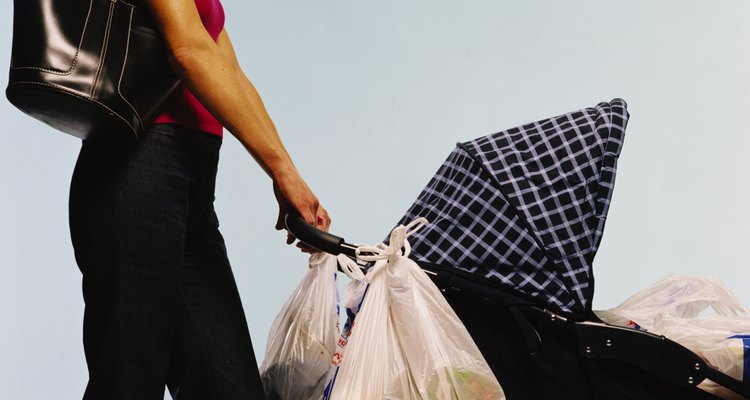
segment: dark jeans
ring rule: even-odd
[[[163,400],[165,383],[175,399],[265,399],[243,310],[213,205],[216,170],[221,142],[220,138],[173,125],[155,125],[133,145],[84,142],[73,177],[70,196],[70,228],[77,263],[83,275],[83,293],[85,304],[83,339],[90,381],[83,397],[87,400]]]

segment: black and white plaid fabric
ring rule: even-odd
[[[579,314],[590,309],[593,292],[592,261],[600,243],[613,189],[617,159],[620,152],[629,115],[624,100],[615,99],[610,102],[511,129],[458,145],[399,223],[406,223],[418,217],[426,217],[431,223],[411,237],[412,256],[416,261],[460,269],[507,286],[537,300],[540,304],[567,314]]]

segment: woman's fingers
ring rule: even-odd
[[[275,229],[280,230],[285,228],[285,223],[284,218],[288,211],[292,210],[296,210],[307,223],[321,230],[328,231],[331,221],[331,219],[326,209],[321,206],[318,199],[298,174],[294,174],[274,181],[273,187],[275,196],[279,205],[279,213]],[[317,251],[317,250],[302,243],[296,245],[304,252],[309,253]],[[296,239],[291,233],[287,232],[287,236],[286,240],[287,244],[293,244]]]
[[[309,246],[302,242],[297,242],[296,247],[300,249],[303,253],[306,253],[311,254],[319,251],[321,251],[317,249]]]
[[[317,228],[328,232],[331,223],[331,219],[326,209],[322,206],[320,206],[317,211],[316,223],[315,225]]]

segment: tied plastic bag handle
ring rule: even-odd
[[[348,256],[344,254],[337,254],[336,258],[341,271],[351,279],[355,281],[360,281],[364,279],[365,275],[359,265],[353,260]]]
[[[289,231],[297,238],[303,242],[317,249],[336,256],[341,270],[351,279],[357,281],[363,280],[365,276],[360,267],[352,258],[366,262],[376,262],[372,272],[380,271],[388,259],[393,260],[396,255],[409,256],[411,248],[407,238],[429,222],[424,218],[418,218],[405,226],[401,225],[395,228],[391,233],[389,245],[381,243],[374,246],[355,245],[346,242],[343,238],[318,229],[306,223],[304,219],[296,212],[290,211],[285,217],[285,223]]]
[[[411,235],[416,232],[428,223],[427,219],[421,217],[414,220],[405,226],[400,225],[393,229],[390,235],[389,244],[380,243],[374,246],[358,246],[355,253],[357,259],[368,262],[375,262],[383,260],[392,260],[394,257],[402,255],[408,257],[411,251],[411,247],[407,239]]]
[[[390,235],[388,245],[381,243],[374,246],[358,246],[355,253],[357,259],[366,262],[375,262],[374,266],[369,271],[366,277],[369,281],[390,263],[392,263],[399,257],[408,257],[411,251],[411,247],[407,239],[411,235],[416,232],[428,223],[427,219],[421,217],[414,220],[405,226],[400,225],[393,229]]]

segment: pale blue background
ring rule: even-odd
[[[619,97],[628,100],[632,117],[620,163],[614,199],[596,267],[595,309],[611,307],[669,273],[719,276],[749,306],[747,258],[750,195],[747,116],[750,109],[749,2],[745,0],[605,1],[391,1],[295,0],[271,2],[224,0],[228,16],[227,26],[245,68],[258,87],[295,161],[333,217],[333,230],[356,242],[372,242],[383,239],[457,142]],[[87,379],[81,343],[82,304],[79,273],[73,259],[67,228],[67,194],[79,142],[22,115],[5,101],[0,101],[3,132],[0,150],[0,399],[79,399]],[[216,192],[218,210],[260,361],[272,319],[305,270],[307,258],[284,245],[284,235],[273,230],[276,212],[269,181],[233,137],[226,135]],[[12,8],[9,0],[0,3],[0,66],[9,65]],[[0,86],[5,87],[7,76],[2,73]]]

